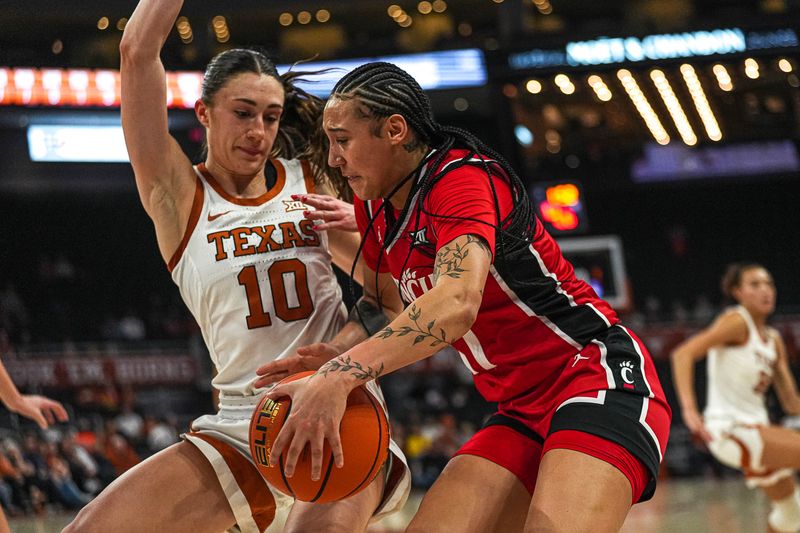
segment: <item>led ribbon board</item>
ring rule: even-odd
[[[112,70],[10,68],[0,68],[0,105],[32,106],[119,107],[120,83],[119,71]],[[364,63],[375,61],[385,61],[394,63],[410,73],[425,90],[438,90],[481,86],[487,83],[487,75],[484,57],[479,49],[464,49],[417,54],[388,56],[321,62],[310,62],[297,65],[278,65],[279,72],[285,72],[290,69],[306,71],[333,69],[326,73],[311,77],[313,81],[301,83],[301,87],[315,95],[323,97],[328,95],[337,81],[346,73]],[[192,108],[201,94],[202,72],[167,72],[167,106],[174,108]]]
[[[724,28],[705,31],[649,35],[641,38],[635,37],[623,37],[615,38],[603,37],[592,40],[568,42],[564,49],[536,49],[509,54],[508,59],[508,66],[515,70],[570,66],[574,67],[619,64],[652,60],[660,60],[732,54],[755,50],[793,48],[800,46],[800,41],[795,31],[787,28],[768,31],[745,31],[739,28]]]

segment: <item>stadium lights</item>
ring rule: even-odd
[[[575,92],[576,88],[568,76],[564,74],[559,74],[555,76],[554,82],[564,94],[569,95],[573,94]]]
[[[230,32],[227,23],[226,18],[220,15],[216,16],[212,19],[212,25],[215,35],[217,41],[221,43],[227,42],[230,38]]]
[[[748,57],[745,61],[745,73],[749,78],[753,79],[757,79],[760,75],[758,62],[754,59]]]
[[[712,70],[716,77],[719,86],[721,90],[728,92],[732,90],[733,88],[732,80],[727,70],[723,65],[719,64],[715,64]]]
[[[645,123],[658,144],[665,145],[670,142],[670,138],[649,102],[630,72],[626,69],[622,69],[617,72],[617,76],[621,82],[626,92],[645,122]]]
[[[722,139],[722,134],[715,116],[711,109],[701,83],[694,68],[688,64],[683,64],[680,68],[683,77],[705,129],[707,136],[713,141],[718,141]]]
[[[650,72],[650,76],[654,83],[683,141],[686,145],[693,146],[697,143],[697,138],[680,103],[664,73],[660,69],[655,69]]]
[[[526,83],[526,89],[529,93],[534,94],[539,94],[542,90],[542,84],[538,80],[532,79]]]
[[[176,24],[176,28],[183,43],[188,44],[192,42],[193,38],[193,34],[190,23],[187,17],[182,16],[177,19]]]
[[[610,101],[612,98],[612,94],[610,90],[601,77],[597,75],[590,75],[587,81],[599,99],[604,102]]]
[[[784,58],[783,58],[779,60],[778,65],[779,69],[784,73],[788,73],[792,72],[793,68],[791,63],[788,59]]]

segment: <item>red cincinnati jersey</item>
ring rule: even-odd
[[[512,208],[512,191],[505,174],[499,165],[487,158],[492,177],[488,176],[481,160],[474,156],[465,160],[466,150],[454,149],[447,154],[437,172],[446,172],[429,192],[420,211],[417,192],[409,201],[410,208],[404,213],[396,211],[388,201],[382,209],[383,200],[361,201],[356,198],[355,211],[360,231],[364,238],[363,255],[368,265],[376,271],[391,273],[405,302],[410,303],[433,287],[433,268],[437,251],[458,237],[469,234],[482,237],[491,249],[494,257],[477,318],[469,331],[453,344],[472,373],[477,389],[488,401],[502,402],[523,394],[540,392],[546,396],[564,368],[584,346],[618,322],[615,312],[588,284],[576,277],[573,267],[563,256],[556,242],[536,219],[533,243],[527,246],[505,247],[505,252],[499,249],[496,227]],[[496,192],[501,218],[497,212],[492,187]]]

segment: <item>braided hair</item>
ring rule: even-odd
[[[456,127],[441,125],[434,119],[430,101],[416,80],[405,71],[393,64],[384,62],[374,62],[360,66],[342,77],[332,90],[331,98],[356,101],[355,108],[360,117],[374,121],[373,133],[377,134],[384,119],[394,114],[402,115],[418,137],[414,148],[424,145],[437,150],[428,160],[423,159],[424,169],[412,186],[408,201],[398,219],[402,221],[414,206],[412,199],[416,196],[416,220],[417,226],[422,212],[431,217],[473,221],[483,223],[472,218],[432,213],[425,208],[425,200],[436,183],[452,169],[478,160],[487,177],[492,192],[497,218],[494,226],[497,237],[496,261],[506,261],[509,254],[527,247],[532,240],[536,222],[531,203],[525,185],[505,158],[468,131]],[[498,178],[507,180],[511,189],[512,207],[508,214],[502,218],[494,180]],[[466,149],[465,155],[442,171],[440,167],[452,148]],[[369,230],[378,214],[377,211],[369,222]],[[382,245],[385,250],[391,241],[388,237]],[[403,264],[403,270],[411,254],[411,248]],[[385,198],[381,208],[385,208],[389,198]],[[400,188],[402,181],[390,195]]]
[[[284,91],[284,108],[277,136],[274,142],[270,156],[275,157],[308,159],[312,164],[315,180],[320,181],[325,173],[327,162],[324,135],[321,131],[322,112],[324,107],[323,100],[307,92],[298,86],[299,82],[307,81],[306,77],[319,74],[325,71],[312,71],[304,72],[290,70],[283,74],[279,74],[275,65],[265,54],[255,49],[236,48],[224,51],[214,57],[209,63],[204,73],[201,92],[201,100],[207,105],[211,105],[216,94],[232,78],[239,74],[249,72],[274,78],[281,83]],[[346,191],[346,182],[338,170],[334,169],[326,175],[336,191]],[[345,199],[352,198],[347,193]]]

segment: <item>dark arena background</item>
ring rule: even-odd
[[[214,54],[231,47],[257,45],[274,57],[282,72],[300,60],[303,69],[338,68],[309,89],[323,96],[346,70],[380,57],[397,63],[417,78],[430,95],[438,120],[466,128],[507,156],[526,182],[539,215],[583,278],[614,305],[626,324],[638,332],[654,356],[675,416],[656,498],[631,510],[623,532],[747,532],[764,530],[770,505],[760,492],[746,489],[739,473],[718,464],[684,427],[672,384],[669,353],[680,341],[710,322],[725,305],[718,282],[728,262],[761,262],[774,276],[779,301],[771,322],[784,336],[793,372],[800,370],[800,154],[800,0],[441,0],[429,1],[339,0],[187,1],[161,56],[168,71],[170,130],[195,162],[200,161],[204,133],[193,115],[203,67]],[[213,410],[210,361],[199,333],[158,253],[153,227],[141,206],[122,137],[119,115],[119,40],[136,2],[119,0],[62,2],[0,0],[0,357],[21,391],[55,397],[69,409],[70,421],[44,430],[0,407],[0,500],[14,532],[58,531],[107,484],[141,460],[175,442],[193,418]],[[414,491],[404,512],[372,526],[370,531],[402,531],[423,495],[451,455],[493,411],[477,394],[456,352],[445,352],[382,379],[397,442],[403,446],[414,475]],[[776,424],[786,420],[773,394],[769,405]],[[704,364],[697,365],[698,398],[704,399]]]

